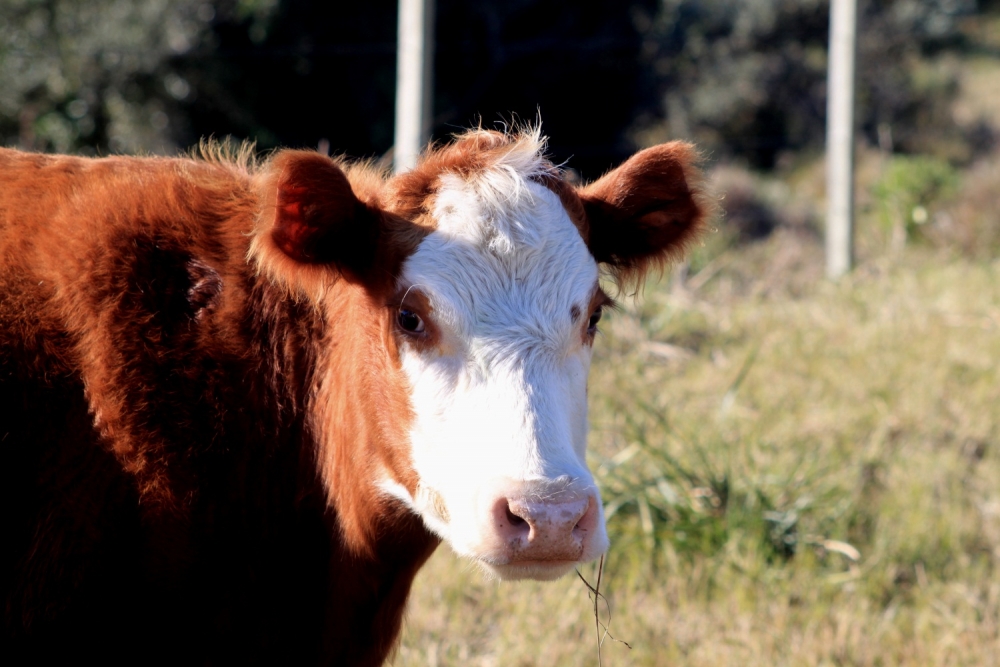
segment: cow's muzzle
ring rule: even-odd
[[[489,546],[481,559],[502,579],[532,578],[537,579],[552,579],[560,576],[579,564],[596,558],[608,547],[599,497],[595,490],[587,493],[577,492],[541,497],[536,493],[526,494],[503,494],[491,504],[489,534],[486,540]]]

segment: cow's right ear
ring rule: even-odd
[[[263,205],[251,249],[261,268],[273,278],[290,287],[299,287],[313,293],[340,278],[363,280],[371,271],[376,261],[384,217],[381,211],[367,205],[356,196],[346,175],[332,159],[314,152],[286,150],[278,154],[268,165],[263,184]]]

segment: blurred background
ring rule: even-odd
[[[354,3],[289,0],[5,0],[0,7],[0,136],[5,144],[36,150],[89,153],[128,152],[172,153],[210,135],[254,139],[260,148],[315,146],[325,138],[334,150],[358,157],[379,156],[392,147],[396,52],[396,1]],[[798,152],[823,149],[828,1],[596,0],[585,3],[533,0],[463,2],[437,1],[433,135],[439,139],[479,121],[489,126],[502,118],[543,119],[557,160],[568,159],[584,176],[598,175],[640,146],[669,137],[694,138],[714,160],[737,159],[751,168],[768,170],[787,165]],[[978,18],[1000,6],[995,0],[897,0],[861,2],[859,47],[859,129],[866,143],[900,153],[927,153],[964,165],[991,148],[995,140],[994,117],[971,108],[956,116],[953,107],[962,90],[961,56],[988,55],[997,45],[982,43]]]
[[[601,651],[603,664],[886,665],[1000,665],[1000,2],[996,0],[858,0],[856,269],[837,283],[823,279],[824,157],[829,10],[827,0],[480,0],[437,0],[432,136],[439,140],[472,125],[541,118],[554,160],[591,180],[644,146],[680,137],[698,143],[721,214],[691,258],[609,317],[597,349],[591,385],[591,464],[601,484],[614,545],[605,564],[598,620],[633,648],[607,638]],[[208,136],[255,140],[258,148],[330,146],[331,152],[380,159],[392,149],[396,62],[396,1],[348,3],[284,0],[0,0],[0,140],[5,146],[91,155],[118,153],[176,154]],[[496,586],[441,549],[418,580],[396,665],[576,665],[598,663],[593,602],[581,581]]]

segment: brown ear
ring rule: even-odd
[[[317,294],[341,277],[356,280],[364,279],[373,270],[385,217],[380,210],[359,200],[344,172],[331,158],[312,152],[287,150],[279,153],[268,165],[262,185],[263,205],[251,248],[251,254],[265,273],[286,286]]]
[[[271,166],[276,174],[274,219],[271,234],[274,244],[290,258],[302,263],[331,263],[355,273],[363,273],[374,258],[379,229],[379,215],[368,210],[355,195],[345,174],[330,158],[316,153],[300,151],[285,151],[276,158]]]
[[[589,221],[588,244],[595,260],[607,264],[620,286],[638,283],[649,269],[660,267],[669,260],[679,258],[704,228],[709,208],[700,187],[701,176],[696,167],[697,155],[693,145],[676,141],[640,151],[620,166],[579,191]]]

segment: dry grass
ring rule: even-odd
[[[643,299],[612,317],[600,342],[591,382],[592,462],[605,493],[613,542],[602,585],[614,612],[611,632],[635,648],[607,642],[602,653],[604,665],[1000,665],[1000,262],[961,260],[925,247],[909,247],[893,259],[871,259],[840,285],[822,281],[821,251],[815,238],[801,231],[780,230],[767,241],[701,259],[683,287],[675,280],[648,289]],[[396,665],[596,665],[593,608],[585,586],[573,576],[554,583],[497,584],[441,548],[418,579]]]

